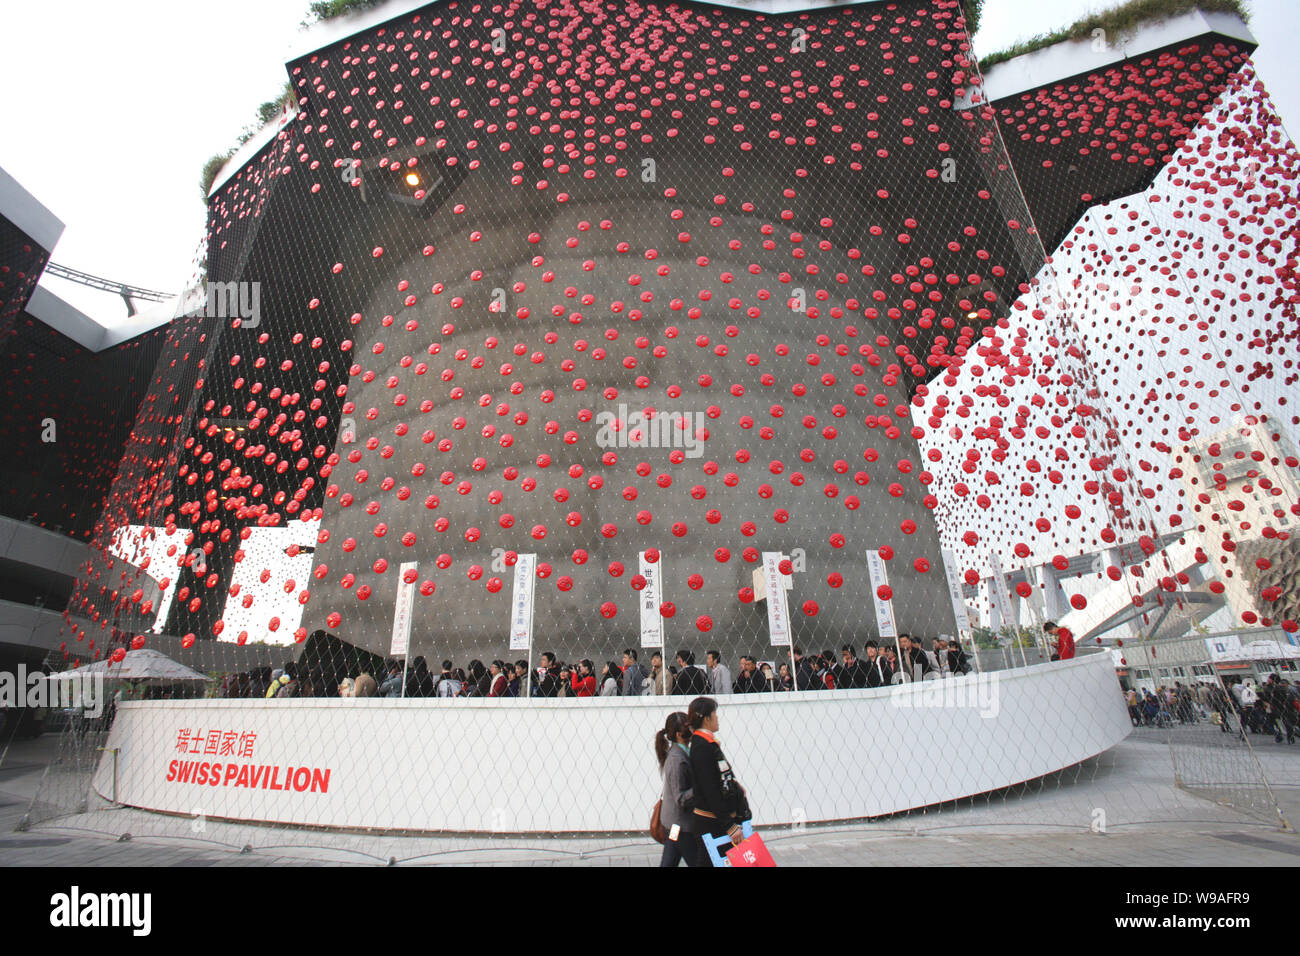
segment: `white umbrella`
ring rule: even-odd
[[[51,674],[49,680],[60,680],[77,679],[99,675],[111,680],[146,681],[165,683],[188,681],[207,681],[209,677],[186,666],[155,650],[144,648],[127,651],[124,659],[119,664],[108,660],[102,660],[72,670]]]

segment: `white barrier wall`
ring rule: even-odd
[[[146,809],[249,821],[355,828],[515,832],[644,830],[661,788],[651,740],[672,709],[685,710],[690,699],[637,697],[546,700],[183,700],[122,703],[92,786],[106,799]],[[1120,742],[1132,730],[1108,653],[1068,661],[887,689],[721,697],[719,740],[749,796],[757,825],[822,821],[888,814],[984,792],[1038,777],[1096,755]]]

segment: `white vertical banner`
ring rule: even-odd
[[[390,649],[390,657],[407,656],[412,623],[413,606],[416,583],[416,574],[407,574],[418,571],[418,562],[405,562],[400,565],[398,589],[396,599]],[[411,578],[408,584],[407,577]]]
[[[1024,569],[1027,582],[1031,585],[1032,589],[1029,599],[1029,605],[1032,613],[1036,618],[1035,623],[1040,624],[1049,620],[1047,613],[1043,587],[1039,586],[1039,576],[1046,577],[1046,572],[1044,568],[1036,568],[1026,565]]]
[[[1002,619],[1002,626],[1015,630],[1019,627],[1018,616],[1014,613],[1006,580],[996,551],[990,549],[988,553],[989,562],[992,572],[991,588],[993,605],[997,610]]]
[[[970,625],[963,593],[961,579],[958,573],[955,555],[950,549],[942,549],[941,554],[957,631],[970,630]]]
[[[762,552],[765,593],[770,639],[771,646],[790,646],[791,638],[788,605],[785,583],[779,566],[784,556],[779,552]]]
[[[511,651],[531,650],[532,640],[536,553],[520,553],[514,568],[514,580],[512,598],[512,615],[509,647]]]
[[[884,560],[881,558],[878,550],[868,549],[866,555],[872,594],[880,637],[897,639],[897,633],[891,599],[882,599],[878,593],[879,588],[888,585],[887,571]]]
[[[644,552],[639,553],[639,572],[645,579],[646,583],[639,596],[641,641],[639,645],[643,648],[662,648],[664,644],[664,633],[663,618],[659,610],[662,597],[661,581],[663,580],[663,555],[661,551],[658,561],[652,563],[647,560]]]

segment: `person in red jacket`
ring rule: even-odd
[[[591,697],[595,695],[597,686],[597,681],[593,671],[594,666],[590,660],[585,659],[580,662],[578,671],[572,675],[572,685],[575,697]]]
[[[1072,659],[1075,655],[1075,645],[1072,633],[1069,629],[1061,627],[1054,622],[1048,622],[1044,623],[1044,631],[1048,636],[1054,649],[1051,661]]]

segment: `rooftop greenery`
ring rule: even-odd
[[[286,105],[292,106],[296,102],[291,85],[287,81],[279,97],[263,102],[256,110],[254,123],[244,128],[239,137],[237,146],[222,153],[215,154],[206,161],[202,169],[200,184],[202,198],[205,204],[216,176],[235,151],[265,126],[279,117]],[[310,4],[304,26],[326,21],[357,11],[376,6],[385,0],[316,0]]]
[[[333,19],[351,12],[375,6],[384,0],[316,0],[310,4],[309,13],[313,19],[306,22],[318,22]]]
[[[1248,13],[1242,0],[1129,0],[1118,7],[1087,16],[1060,30],[1036,36],[980,59],[980,67],[985,70],[999,63],[1061,42],[1090,38],[1096,29],[1105,30],[1108,36],[1115,37],[1128,33],[1147,22],[1156,22],[1194,10],[1232,13],[1248,21]],[[310,4],[304,25],[326,21],[379,5],[385,0],[315,0]],[[256,111],[256,124],[245,128],[239,139],[240,146],[278,116],[286,103],[292,104],[294,99],[291,87],[287,83],[279,97],[262,103]],[[216,176],[236,149],[214,155],[204,164],[201,180],[202,196],[205,202]],[[968,34],[973,35],[978,31],[984,0],[964,0],[963,4]]]
[[[1157,22],[1195,10],[1232,13],[1247,21],[1248,13],[1242,0],[1129,0],[1119,6],[1087,16],[1062,29],[1025,40],[1010,47],[979,59],[981,69],[985,70],[1001,62],[1063,42],[1090,38],[1096,29],[1105,30],[1107,36],[1113,39],[1134,30],[1145,23]],[[980,9],[985,0],[966,0],[966,15],[969,33],[973,34],[978,25]]]

